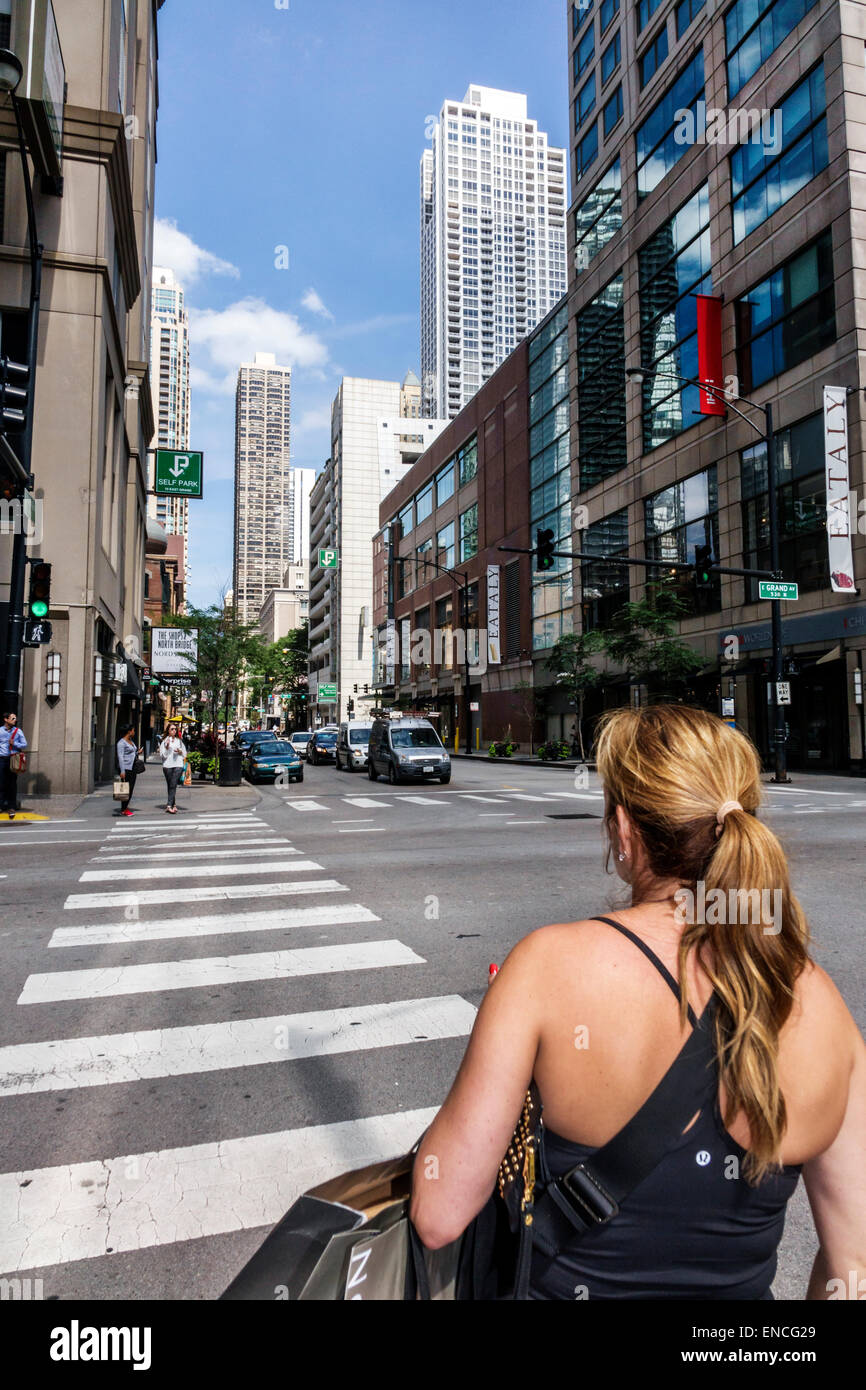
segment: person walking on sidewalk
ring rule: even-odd
[[[126,782],[130,788],[129,796],[117,814],[129,817],[134,814],[131,808],[131,803],[137,778],[136,765],[137,759],[142,755],[142,749],[136,746],[136,731],[134,725],[126,725],[122,731],[121,736],[116,746],[117,766],[121,781]]]
[[[168,800],[165,809],[167,813],[176,814],[177,810],[175,802],[177,788],[183,777],[187,751],[186,746],[178,735],[179,724],[173,721],[159,748],[159,752],[162,762],[167,785]]]
[[[0,733],[0,812],[8,812],[9,820],[14,820],[18,808],[17,799],[17,787],[18,771],[11,767],[13,755],[23,753],[28,746],[27,741],[17,723],[17,716],[13,711],[4,715]]]

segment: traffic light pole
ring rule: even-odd
[[[43,253],[43,247],[37,237],[34,201],[26,145],[17,99],[13,93],[11,97],[16,122],[25,193],[31,266],[31,281],[27,340],[28,398],[24,429],[21,434],[18,457],[29,487],[33,486],[31,468],[33,425]],[[3,712],[18,712],[24,629],[24,603],[27,563],[27,540],[24,530],[22,511],[19,527],[14,537],[11,570],[6,654],[3,687]],[[24,487],[22,483],[18,491],[23,498]]]

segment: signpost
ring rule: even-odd
[[[194,679],[198,655],[198,630],[163,627],[151,629],[151,668],[154,674],[183,676],[191,683]]]
[[[797,583],[761,580],[759,584],[759,595],[761,600],[778,601],[799,601],[799,587]]]
[[[339,565],[339,553],[336,549],[328,548],[319,548],[319,567],[325,570],[336,570]]]
[[[318,688],[318,699],[319,703],[329,703],[336,702],[337,698],[337,685],[333,683],[331,684],[320,684]]]
[[[50,643],[52,639],[52,624],[46,620],[29,618],[25,620],[24,626],[23,645],[27,647],[37,647]]]
[[[776,693],[777,703],[782,706],[790,706],[792,703],[790,682],[776,682]]]
[[[154,491],[158,496],[173,496],[189,498],[201,498],[203,494],[203,453],[196,451],[186,451],[158,449],[156,453],[155,484]]]

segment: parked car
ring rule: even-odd
[[[257,741],[249,747],[244,756],[243,763],[244,774],[251,782],[274,781],[283,773],[289,782],[302,782],[304,778],[304,771],[301,758],[288,741],[273,739],[265,739]]]
[[[335,727],[319,729],[314,733],[307,746],[306,760],[312,764],[317,765],[322,762],[335,762],[338,731]]]
[[[305,757],[307,748],[310,740],[313,734],[312,730],[301,731],[297,730],[288,736],[287,740],[301,757]]]
[[[245,755],[256,743],[272,741],[276,738],[273,731],[253,730],[243,730],[237,736],[237,746]]]
[[[357,770],[362,770],[367,764],[369,739],[373,726],[372,722],[350,720],[342,723],[339,728],[336,752],[336,770],[344,769],[351,773]]]
[[[381,719],[374,722],[370,736],[368,755],[368,776],[371,781],[376,781],[380,774],[387,775],[392,786],[408,778],[438,779],[444,786],[451,781],[451,760],[436,730],[428,720],[421,718]]]

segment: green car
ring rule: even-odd
[[[300,758],[289,742],[272,739],[258,742],[245,753],[243,763],[244,775],[253,783],[263,781],[275,782],[281,779],[287,782],[302,782],[304,778],[304,769]]]

